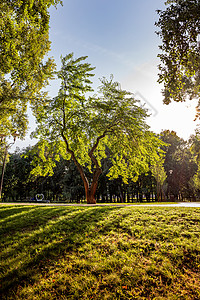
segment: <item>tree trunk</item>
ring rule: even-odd
[[[0,187],[0,201],[2,201],[2,194],[3,182],[5,170],[6,162],[6,160],[8,152],[8,147],[6,147],[5,150],[3,163],[2,170],[1,178]]]
[[[96,204],[96,201],[95,196],[98,184],[98,180],[100,175],[102,172],[101,168],[97,168],[97,170],[96,168],[93,174],[93,177],[91,186],[90,187],[88,181],[86,181],[84,182],[86,198],[87,202],[87,204]]]
[[[100,175],[102,172],[103,171],[99,168],[96,169],[93,174],[93,177],[91,185],[90,186],[87,178],[82,167],[76,160],[75,162],[78,169],[84,184],[85,192],[85,193],[87,204],[96,204],[96,201],[95,196],[98,184],[98,180]]]
[[[95,191],[93,187],[92,191],[91,188],[88,187],[85,191],[86,195],[87,204],[96,204],[95,194],[96,190]]]
[[[96,169],[94,170],[92,182],[90,186],[87,178],[84,171],[83,166],[81,166],[77,160],[73,151],[69,149],[68,141],[67,140],[63,132],[62,131],[62,136],[66,145],[66,148],[67,152],[71,154],[71,158],[72,158],[80,174],[84,184],[85,192],[87,203],[88,204],[96,204],[96,202],[95,195],[98,184],[98,180],[100,175],[102,172],[97,160],[93,154],[93,153],[97,147],[100,140],[100,139],[104,137],[106,132],[104,134],[97,138],[97,141],[89,153],[89,156],[96,167]]]
[[[110,203],[112,203],[113,194],[110,192]]]

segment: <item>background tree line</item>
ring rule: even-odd
[[[96,194],[97,203],[105,202],[109,203],[114,202],[120,203],[125,202],[165,201],[181,201],[186,200],[193,201],[198,199],[200,195],[200,178],[197,161],[199,157],[199,150],[200,136],[198,130],[187,142],[182,139],[173,131],[166,130],[160,133],[159,138],[169,145],[163,146],[163,150],[166,151],[164,162],[165,179],[160,186],[158,191],[157,184],[156,175],[149,171],[140,175],[136,182],[130,181],[125,184],[121,177],[110,180],[107,175],[111,166],[108,153],[103,165],[103,171],[100,176],[99,183]],[[4,181],[3,198],[4,201],[19,201],[24,200],[29,201],[34,199],[36,194],[44,193],[45,198],[52,201],[79,202],[85,200],[85,193],[83,184],[79,173],[73,161],[61,159],[54,168],[54,174],[51,176],[38,176],[36,177],[31,175],[33,156],[33,148],[37,149],[37,145],[21,150],[17,150],[10,155],[6,168]],[[86,167],[85,169],[86,175],[91,176]]]

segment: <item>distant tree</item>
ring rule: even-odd
[[[157,183],[157,200],[160,201],[164,195],[163,186],[165,181],[167,177],[166,172],[165,172],[163,164],[164,162],[163,160],[159,160],[161,161],[157,161],[154,165],[151,166],[151,170],[152,174],[154,177]]]
[[[32,176],[30,171],[34,168],[31,164],[33,159],[32,154],[37,146],[33,146],[20,150],[18,147],[14,153],[9,153],[9,161],[7,164],[5,173],[3,195],[3,201],[13,201],[20,200],[18,201],[29,200],[35,200],[37,194],[44,194],[44,199],[54,201],[80,201],[84,196],[84,187],[79,173],[76,167],[72,161],[66,161],[62,159],[58,162],[57,161],[54,169],[54,173],[52,177]],[[1,173],[1,162],[0,164],[0,175]]]
[[[200,94],[200,42],[199,38],[200,32],[200,4],[199,0],[174,0],[172,1],[166,1],[167,6],[165,10],[158,10],[159,19],[156,25],[159,29],[158,34],[161,38],[162,44],[160,48],[162,52],[158,55],[162,63],[159,66],[159,83],[164,82],[164,88],[163,92],[165,104],[169,104],[173,100],[178,102],[183,101],[188,97],[191,99],[195,98],[199,98]]]
[[[73,59],[73,53],[62,58],[62,65],[61,69],[58,73],[58,77],[61,81],[61,87],[59,91],[58,96],[48,101],[45,106],[38,107],[36,115],[38,125],[36,130],[34,136],[40,138],[38,145],[40,149],[35,162],[35,173],[42,175],[53,174],[54,160],[59,160],[61,155],[66,159],[72,158],[81,176],[84,185],[87,203],[96,203],[95,196],[99,178],[102,172],[102,161],[106,156],[106,149],[109,149],[112,166],[109,171],[108,176],[112,178],[122,177],[124,182],[128,182],[128,179],[137,180],[138,175],[149,170],[149,165],[159,159],[161,141],[150,131],[145,121],[147,114],[145,110],[137,105],[137,101],[133,98],[132,94],[121,89],[118,83],[114,82],[112,76],[110,80],[101,79],[102,84],[99,90],[99,96],[90,97],[88,93],[92,91],[90,78],[94,69],[91,65],[85,62],[86,57],[81,57],[77,59]],[[84,165],[88,168],[92,174],[92,178],[88,179],[84,170]]]
[[[49,22],[50,16],[48,10],[51,5],[56,5],[61,0],[49,0],[45,1],[41,0],[35,1],[12,1],[2,0],[0,3],[0,89],[0,133],[4,133],[7,135],[17,130],[21,137],[25,135],[27,127],[27,104],[30,103],[34,107],[38,105],[43,99],[45,95],[41,90],[47,85],[48,81],[52,77],[55,66],[53,59],[49,58],[45,63],[44,59],[50,49],[49,32]]]
[[[172,194],[175,199],[182,198],[188,198],[193,197],[194,194],[190,184],[190,180],[194,175],[197,169],[197,166],[194,160],[190,151],[190,147],[186,141],[181,138],[173,131],[166,130],[161,132],[160,136],[163,141],[169,145],[162,148],[166,153],[164,164],[164,168],[167,175],[166,181],[168,186],[166,191],[169,199]]]
[[[189,142],[191,152],[194,160],[196,164],[196,171],[192,178],[190,180],[190,185],[191,187],[194,191],[195,197],[196,195],[199,199],[200,197],[200,132],[199,128],[198,128],[195,133],[195,134],[190,137]]]
[[[34,197],[35,182],[31,180],[30,179],[30,174],[32,167],[31,165],[32,157],[30,154],[30,147],[20,150],[18,147],[15,152],[9,154],[9,161],[7,164],[5,173],[4,184],[4,199],[20,200],[24,200],[30,197],[30,196]]]

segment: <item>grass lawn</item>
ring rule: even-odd
[[[32,300],[51,299],[57,300],[66,299],[141,299],[200,299],[200,208],[154,207],[64,207],[5,205],[0,205],[0,299],[28,299]]]

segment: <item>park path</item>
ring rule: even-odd
[[[34,203],[28,203],[12,202],[14,203],[8,202],[7,202],[0,203],[0,205],[33,205],[52,206],[84,206],[88,207],[89,206],[93,207],[104,206],[123,207],[189,207],[200,208],[200,202],[182,202],[171,204],[164,203],[162,204],[120,204],[114,204],[110,203],[102,204],[99,203],[95,204],[82,204],[64,203],[38,203],[40,202]]]

